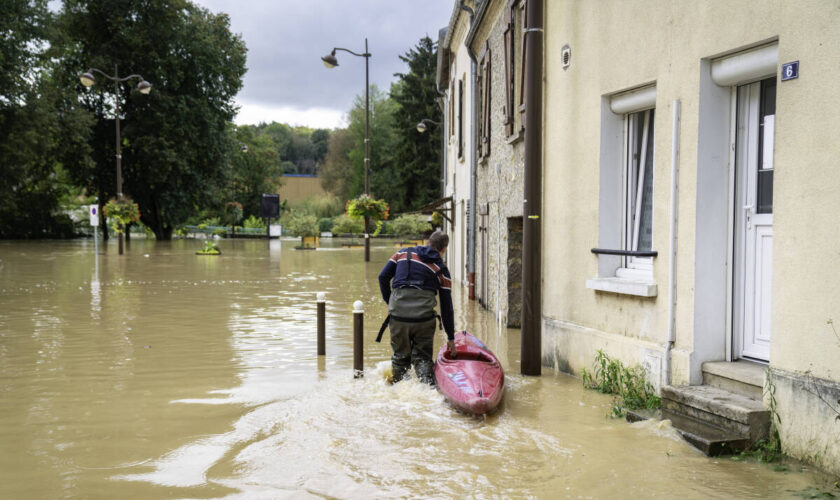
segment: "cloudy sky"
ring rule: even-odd
[[[224,12],[230,15],[232,31],[242,36],[248,48],[247,67],[243,88],[236,99],[241,109],[235,123],[246,124],[274,121],[320,128],[342,127],[355,95],[364,93],[364,58],[338,51],[339,67],[329,70],[319,59],[337,46],[364,53],[365,36],[369,43],[371,83],[387,90],[394,79],[393,73],[407,71],[407,65],[398,58],[428,34],[436,42],[439,29],[447,25],[455,2],[451,0],[192,0],[214,12]]]

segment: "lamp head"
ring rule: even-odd
[[[91,72],[90,71],[82,73],[79,77],[80,81],[85,87],[90,87],[95,84],[95,79]]]
[[[335,49],[330,54],[326,55],[321,58],[325,66],[326,67],[331,69],[337,67],[339,64],[335,55]]]
[[[243,144],[240,149],[241,152],[243,153],[247,153],[248,151],[248,146],[244,144]]]
[[[136,88],[139,92],[145,95],[149,94],[151,90],[152,86],[149,82],[146,81],[141,79]]]
[[[416,128],[419,133],[424,133],[427,129],[427,125],[424,123],[426,122],[420,121],[416,126]]]

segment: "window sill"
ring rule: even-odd
[[[515,132],[509,136],[506,137],[506,144],[510,145],[514,144],[524,139],[524,128],[520,128],[517,132]]]
[[[586,288],[594,290],[619,294],[646,297],[657,297],[657,286],[655,282],[642,280],[611,277],[609,278],[592,278],[586,280]]]

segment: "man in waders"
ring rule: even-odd
[[[391,341],[393,352],[392,361],[393,379],[395,383],[402,379],[413,363],[418,380],[434,385],[433,364],[433,342],[436,329],[436,318],[441,318],[448,341],[447,345],[453,358],[456,354],[454,339],[454,318],[451,294],[451,277],[441,257],[447,249],[449,236],[438,230],[429,237],[428,246],[405,247],[390,258],[379,275],[379,283],[382,296],[388,305]],[[440,317],[435,313],[436,295],[440,296]]]

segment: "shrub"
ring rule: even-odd
[[[326,217],[318,220],[319,231],[323,233],[324,232],[331,232],[335,221],[331,218]]]
[[[221,224],[220,217],[211,217],[206,219],[205,219],[198,225],[201,226],[220,226]]]
[[[139,221],[140,217],[139,206],[129,198],[124,197],[117,200],[112,198],[103,208],[103,212],[108,218],[115,233],[123,233],[126,227],[131,224]]]
[[[582,380],[585,387],[607,394],[613,394],[617,396],[612,410],[612,416],[618,417],[623,416],[626,410],[649,409],[659,408],[661,400],[656,394],[651,384],[647,382],[645,370],[641,366],[625,367],[621,361],[612,359],[600,349],[593,364],[593,372],[589,373],[586,369],[582,369]]]
[[[413,214],[403,215],[394,220],[391,225],[394,233],[400,236],[418,235],[422,235],[431,230],[432,228],[425,215]]]
[[[265,224],[263,220],[253,215],[252,215],[243,222],[243,227],[248,228],[252,228],[264,229],[266,228]]]
[[[361,234],[364,230],[364,224],[363,220],[349,216],[345,214],[342,214],[335,219],[332,229],[333,234],[343,234],[347,233],[356,234]]]
[[[292,213],[288,218],[286,224],[289,234],[297,237],[316,236],[320,235],[317,218],[313,215],[308,215],[297,213]]]

